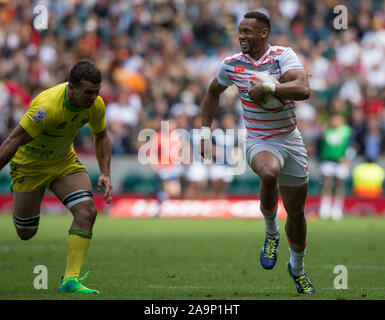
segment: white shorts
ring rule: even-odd
[[[300,133],[297,127],[294,131],[287,135],[274,137],[267,140],[261,140],[248,138],[246,141],[246,157],[249,167],[255,155],[263,151],[268,151],[277,157],[280,163],[281,168],[277,183],[281,186],[300,186],[306,184],[308,181],[308,163],[307,152]]]
[[[349,165],[345,163],[339,163],[331,161],[323,161],[320,166],[320,170],[322,175],[328,177],[335,177],[341,180],[345,180],[348,178],[349,174]]]

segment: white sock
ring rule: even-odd
[[[298,276],[304,273],[304,258],[306,251],[306,249],[302,250],[304,251],[297,252],[290,248],[290,246],[289,245],[290,257],[290,264],[292,268],[292,271],[294,275]]]
[[[321,219],[326,219],[330,217],[331,212],[332,202],[331,197],[327,196],[322,196],[321,199],[320,207],[319,216]]]
[[[276,216],[278,208],[278,205],[276,205],[273,211],[266,212],[261,206],[260,209],[264,217],[265,227],[265,231],[268,237],[274,238],[278,238],[279,236],[279,228],[277,222],[277,218]]]
[[[340,196],[339,197],[335,197],[333,207],[331,211],[332,219],[337,220],[341,219],[343,216],[343,208],[344,198]]]

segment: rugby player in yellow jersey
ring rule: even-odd
[[[40,206],[46,188],[51,190],[56,196],[73,214],[73,221],[70,227],[67,240],[67,251],[65,273],[58,291],[63,292],[90,293],[100,293],[88,288],[81,284],[85,277],[79,278],[81,268],[92,237],[92,229],[98,211],[93,200],[91,183],[86,169],[78,159],[73,147],[73,141],[79,129],[88,123],[94,137],[95,151],[101,174],[98,180],[97,188],[105,187],[104,199],[110,204],[112,197],[112,189],[110,177],[111,142],[107,134],[105,118],[105,105],[99,94],[102,79],[100,70],[89,60],[83,60],[76,63],[71,69],[68,82],[60,84],[42,92],[33,99],[28,110],[18,125],[0,147],[0,170],[10,161],[10,173],[12,181],[14,204],[13,220],[18,235],[22,240],[27,240],[34,236],[38,230],[40,215]]]

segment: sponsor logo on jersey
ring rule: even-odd
[[[245,71],[245,66],[235,66],[234,68],[234,72],[239,73],[244,73]]]
[[[33,120],[38,124],[45,119],[47,115],[43,109],[39,109],[32,117]]]

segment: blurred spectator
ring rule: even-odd
[[[382,155],[385,150],[385,138],[384,133],[379,124],[377,117],[372,116],[367,119],[367,124],[363,139],[364,139],[364,153],[363,153],[365,157],[372,160],[377,159]]]
[[[367,86],[365,94],[365,98],[363,99],[362,108],[366,115],[371,116],[378,116],[381,114],[384,109],[384,102],[381,96],[378,88],[370,86]]]
[[[351,128],[345,124],[344,118],[340,114],[336,113],[331,116],[330,125],[322,134],[320,149],[321,171],[323,178],[323,182],[319,215],[320,219],[326,219],[330,217],[335,220],[341,219],[343,215],[343,208],[345,193],[345,181],[349,175],[349,163],[346,154],[350,143],[351,133]]]
[[[340,64],[345,67],[355,67],[359,63],[359,59],[361,55],[361,50],[362,50],[360,45],[357,41],[357,33],[355,29],[351,27],[343,31],[336,46],[334,47],[336,54],[337,59]]]
[[[164,128],[160,125],[159,125],[157,134],[153,138],[150,150],[151,164],[152,168],[157,176],[160,187],[157,197],[160,202],[166,199],[172,198],[179,198],[182,194],[181,176],[183,169],[182,161],[178,161],[181,154],[182,146],[182,137],[175,131],[176,127],[176,121],[173,119],[169,119],[163,122],[165,126]]]
[[[379,29],[375,31],[369,31],[365,33],[362,39],[362,49],[364,53],[361,57],[364,74],[363,73],[364,78],[371,86],[384,88],[385,84],[385,80],[384,77],[385,67],[382,62],[384,57],[385,43],[385,29]]]
[[[196,105],[195,100],[194,94],[190,91],[186,90],[181,93],[180,97],[180,101],[177,102],[171,106],[170,112],[171,116],[175,117],[179,117],[183,114],[187,115],[190,119],[197,115],[200,111],[200,109],[198,105]]]
[[[110,103],[106,105],[106,118],[109,128],[110,136],[112,143],[112,154],[132,154],[136,151],[132,143],[126,138],[130,137],[134,134],[139,123],[139,119],[142,111],[142,104],[140,96],[131,90],[129,89],[124,89],[118,95],[118,101]]]
[[[322,41],[325,42],[328,40],[329,36],[329,30],[325,24],[325,17],[319,14],[317,14],[313,16],[313,17],[308,28],[307,29],[306,33],[310,40],[315,44],[317,44]]]
[[[383,184],[385,177],[385,171],[379,164],[368,158],[363,162],[359,164],[354,168],[352,172],[353,184],[353,191],[356,196],[370,198],[377,198],[383,195]]]
[[[317,142],[321,133],[322,128],[320,124],[321,123],[317,123],[317,111],[315,107],[310,103],[301,101],[302,102],[298,102],[296,110],[297,122],[297,126],[300,131],[307,150],[308,156],[312,158],[316,157],[317,153]]]
[[[354,107],[356,108],[353,108],[350,117],[350,126],[352,129],[352,146],[354,149],[356,154],[359,155],[364,155],[365,145],[364,137],[366,129],[366,118],[365,113],[363,109],[358,107]]]

